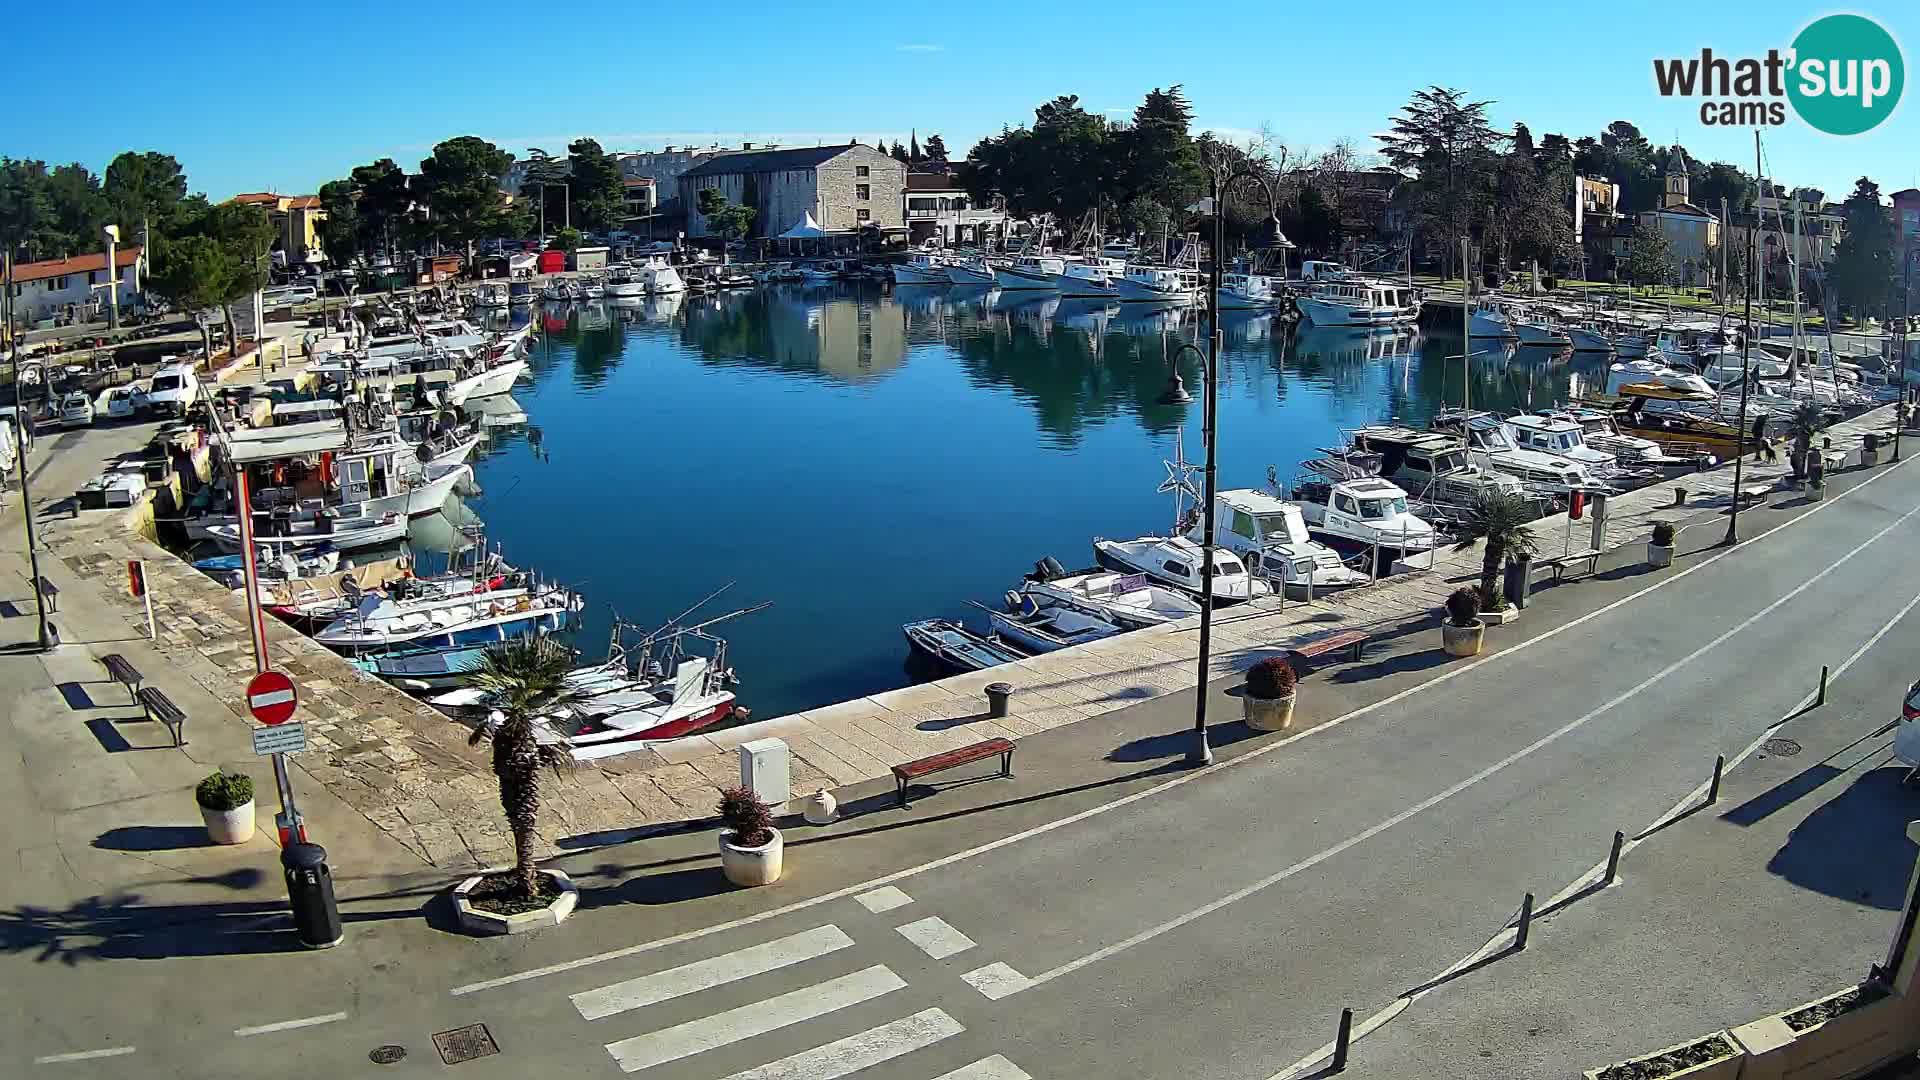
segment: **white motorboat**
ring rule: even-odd
[[[1581,425],[1587,445],[1613,454],[1623,463],[1637,466],[1660,467],[1690,466],[1696,463],[1697,457],[1671,455],[1655,441],[1621,431],[1612,414],[1596,408],[1576,406],[1554,410],[1549,414],[1571,420]]]
[[[1184,537],[1145,536],[1129,541],[1116,541],[1098,537],[1093,539],[1093,550],[1100,565],[1125,574],[1142,574],[1156,581],[1204,599],[1203,580],[1206,566],[1201,546]],[[1237,556],[1223,548],[1216,548],[1213,553],[1212,599],[1216,605],[1242,602],[1269,594],[1270,590],[1266,583],[1251,576]]]
[[[1236,272],[1223,275],[1218,301],[1221,311],[1265,310],[1273,306],[1275,299],[1272,278],[1266,275]]]
[[[1066,261],[1059,256],[1026,254],[1018,256],[1009,263],[994,267],[995,282],[1001,290],[1054,290],[1057,277],[1065,273]]]
[[[475,307],[483,309],[502,309],[509,306],[509,291],[504,284],[490,283],[479,286],[472,295],[471,302]]]
[[[1504,473],[1516,478],[1532,492],[1553,496],[1601,486],[1581,465],[1567,458],[1540,450],[1516,445],[1506,425],[1497,417],[1485,412],[1445,409],[1435,414],[1431,422],[1433,429],[1463,439],[1471,459],[1485,470]]]
[[[314,640],[349,655],[370,651],[389,651],[399,646],[414,649],[468,648],[496,643],[520,632],[560,629],[585,603],[578,595],[560,586],[512,587],[425,598],[396,598],[373,594],[363,597],[356,610],[314,633]]]
[[[1295,300],[1302,314],[1316,326],[1395,326],[1413,324],[1419,317],[1421,299],[1418,290],[1408,285],[1362,279],[1337,279],[1303,285]]]
[[[1017,605],[1016,597],[1030,598],[1041,607],[1066,607],[1085,612],[1125,628],[1139,628],[1167,623],[1201,613],[1200,604],[1186,593],[1154,584],[1143,574],[1124,574],[1098,568],[1069,572],[1056,560],[1049,556],[1035,565],[1018,590],[1007,594],[1010,611]]]
[[[330,544],[335,550],[345,551],[394,543],[405,538],[408,518],[398,514],[388,514],[375,517],[335,517],[323,512],[311,518],[269,520],[255,531],[254,540],[257,545],[298,550]],[[203,534],[227,552],[241,551],[239,527],[236,522],[226,522],[205,526]]]
[[[580,290],[573,281],[563,278],[554,278],[543,285],[539,295],[542,300],[557,302],[566,302],[581,299]]]
[[[1077,608],[1062,606],[1042,606],[1034,598],[1021,594],[1009,594],[1010,611],[989,611],[989,621],[993,635],[1028,653],[1039,654],[1099,640],[1119,634],[1124,628],[1100,616]]]
[[[1053,282],[1055,288],[1066,298],[1118,298],[1118,289],[1116,279],[1124,274],[1125,264],[1118,260],[1099,257],[1069,260],[1061,273],[1055,276]]]
[[[463,405],[470,399],[508,393],[520,377],[529,368],[525,359],[513,359],[470,374],[448,385],[446,389],[447,401],[456,406]]]
[[[1294,590],[1319,592],[1365,584],[1370,580],[1365,573],[1348,566],[1337,551],[1311,539],[1301,506],[1251,488],[1218,492],[1215,504],[1215,534],[1217,544],[1239,556],[1255,576]],[[1199,540],[1204,523],[1196,522],[1189,532],[1189,538]]]
[[[657,252],[645,255],[644,262],[637,262],[633,264],[635,274],[645,283],[647,296],[656,296],[682,294],[687,291],[687,284],[666,254]]]
[[[1715,393],[1714,389],[1702,375],[1672,367],[1666,363],[1664,355],[1655,349],[1636,359],[1618,361],[1609,366],[1607,378],[1602,391],[1605,396],[1624,395],[1626,386],[1656,384],[1685,394],[1712,397]]]
[[[1431,524],[1409,511],[1406,491],[1381,477],[1359,473],[1340,458],[1320,458],[1302,464],[1312,475],[1298,480],[1290,493],[1310,530],[1339,550],[1401,555],[1432,550],[1439,538]]]
[[[915,252],[906,263],[895,264],[890,268],[894,283],[904,285],[940,285],[951,284],[953,279],[949,275],[945,258],[937,253],[925,252]]]
[[[1463,441],[1455,436],[1391,424],[1364,426],[1350,433],[1352,450],[1342,455],[1353,461],[1364,455],[1378,460],[1374,472],[1400,486],[1427,508],[1420,513],[1431,522],[1457,517],[1469,506],[1488,494],[1525,495],[1524,485],[1512,476],[1483,468],[1471,460]]]
[[[587,300],[595,300],[604,298],[606,294],[605,286],[602,280],[598,278],[587,278],[578,283],[580,297]]]
[[[968,255],[948,258],[945,270],[950,280],[956,285],[973,286],[992,286],[996,284],[994,268],[980,255]]]
[[[1518,448],[1535,450],[1572,461],[1580,466],[1590,478],[1604,482],[1615,480],[1621,470],[1614,454],[1587,444],[1583,426],[1569,418],[1545,414],[1520,414],[1506,418],[1507,432]]]
[[[1115,280],[1120,300],[1124,302],[1155,302],[1179,304],[1193,303],[1202,294],[1199,272],[1188,268],[1134,264],[1127,267],[1124,275]]]
[[[606,297],[615,299],[644,297],[648,291],[648,286],[643,274],[636,274],[630,266],[622,265],[610,267],[604,288]]]
[[[1469,335],[1474,338],[1514,339],[1518,336],[1508,312],[1499,304],[1488,300],[1475,301],[1469,319]]]
[[[1570,337],[1563,327],[1556,313],[1546,306],[1536,305],[1516,305],[1509,309],[1509,322],[1520,345],[1541,346],[1565,346],[1571,343]]]

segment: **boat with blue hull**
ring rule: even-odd
[[[948,671],[956,673],[975,671],[1027,658],[1027,654],[1012,647],[1008,643],[993,636],[982,637],[956,622],[944,619],[930,619],[907,624],[902,628],[915,654]]]

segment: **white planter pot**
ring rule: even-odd
[[[1823,501],[1825,496],[1825,485],[1817,486],[1808,485],[1805,498],[1809,501]]]
[[[1666,568],[1671,566],[1673,560],[1675,548],[1671,546],[1663,546],[1650,543],[1647,546],[1647,564],[1654,568]]]
[[[1503,625],[1516,621],[1520,616],[1520,608],[1510,603],[1496,611],[1490,612],[1483,611],[1479,617],[1483,625]]]
[[[212,810],[202,806],[200,811],[211,841],[215,844],[226,845],[235,845],[244,843],[251,839],[255,831],[255,803],[250,800],[243,805],[227,811]]]
[[[1879,462],[1880,455],[1878,450],[1869,451],[1861,450],[1862,466],[1869,467],[1876,466]]]
[[[1291,724],[1295,701],[1295,695],[1272,699],[1262,698],[1247,694],[1242,697],[1244,719],[1248,727],[1254,730],[1272,732],[1289,730]]]
[[[1485,626],[1484,622],[1476,622],[1474,626],[1462,627],[1446,622],[1442,624],[1443,648],[1447,654],[1459,657],[1470,657],[1480,653],[1484,640]]]
[[[723,873],[729,882],[744,887],[768,885],[778,880],[783,871],[783,838],[778,829],[768,829],[772,837],[766,844],[751,848],[731,844],[732,830],[721,830],[719,840]]]
[[[806,822],[815,825],[829,825],[837,819],[837,800],[828,789],[823,788],[804,801],[803,808],[803,817]]]

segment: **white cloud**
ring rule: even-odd
[[[914,53],[934,53],[944,51],[944,45],[935,43],[909,43],[896,45],[896,51]]]

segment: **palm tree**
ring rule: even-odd
[[[490,738],[493,744],[492,765],[498,782],[502,806],[515,842],[515,876],[526,900],[538,897],[533,848],[543,766],[557,771],[567,758],[563,750],[537,742],[534,718],[579,698],[564,678],[575,663],[571,651],[547,637],[522,636],[486,649],[480,668],[471,678],[471,685],[488,692],[502,718],[496,726],[479,725],[471,735],[470,746]]]
[[[1509,558],[1532,555],[1536,549],[1536,539],[1526,526],[1536,518],[1532,503],[1518,494],[1496,491],[1487,493],[1477,500],[1466,517],[1456,550],[1464,549],[1479,541],[1485,541],[1482,573],[1479,587],[1484,611],[1499,611],[1502,605],[1500,574]]]
[[[1807,399],[1796,405],[1787,423],[1787,430],[1793,441],[1789,459],[1794,480],[1803,479],[1807,474],[1807,465],[1813,442],[1823,429],[1823,415],[1817,403]]]

